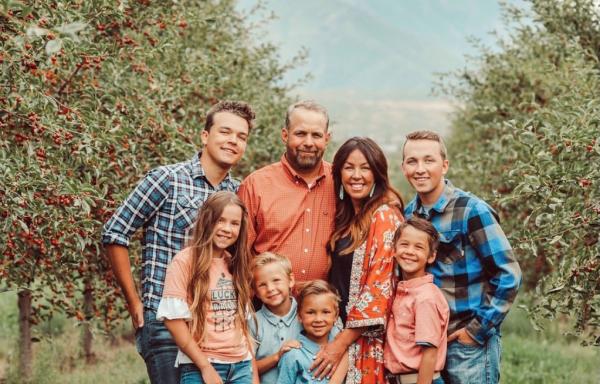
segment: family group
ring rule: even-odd
[[[312,101],[299,101],[288,108],[281,134],[285,149],[280,161],[255,171],[240,183],[229,175],[244,153],[256,118],[249,104],[222,100],[208,111],[201,137],[203,148],[188,161],[159,167],[147,173],[104,226],[102,240],[115,275],[125,297],[135,332],[137,350],[145,361],[151,383],[346,383],[350,384],[497,383],[500,377],[500,327],[514,300],[521,282],[521,271],[495,211],[483,200],[457,188],[445,176],[450,166],[444,141],[436,132],[418,131],[408,134],[402,150],[401,170],[417,195],[406,206],[388,178],[388,162],[380,146],[370,138],[356,136],[342,143],[330,164],[322,159],[331,136],[327,109]],[[142,227],[141,295],[132,277],[129,245],[133,235]]]

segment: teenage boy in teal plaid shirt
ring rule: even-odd
[[[434,282],[444,293],[450,308],[450,321],[448,331],[448,348],[446,364],[442,375],[446,383],[498,383],[500,374],[500,344],[499,335],[500,325],[511,307],[521,282],[521,271],[506,237],[499,224],[497,214],[487,203],[473,195],[456,188],[444,177],[449,167],[445,146],[440,136],[434,132],[418,131],[408,135],[404,145],[402,169],[406,178],[418,194],[405,208],[405,217],[417,216],[430,220],[440,234],[440,245],[437,258],[428,271],[434,275]]]
[[[198,210],[211,193],[223,190],[237,192],[239,182],[230,177],[229,170],[242,158],[254,118],[254,113],[249,105],[243,102],[223,101],[216,104],[208,111],[204,128],[201,134],[203,149],[190,160],[157,168],[149,172],[140,182],[105,225],[102,236],[113,271],[125,297],[136,334],[136,344],[139,354],[144,358],[151,383],[179,383],[179,372],[174,366],[178,349],[162,321],[156,320],[156,312],[162,295],[167,266],[175,254],[183,248],[197,215]],[[140,300],[131,272],[128,247],[131,237],[139,228],[143,228],[141,277],[142,293]]]

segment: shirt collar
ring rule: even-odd
[[[291,307],[288,313],[283,316],[279,316],[273,313],[265,306],[263,306],[264,315],[268,322],[275,326],[281,321],[288,327],[292,324],[293,321],[297,321],[297,304],[296,300],[291,296]]]
[[[287,158],[285,153],[284,153],[281,158],[281,162],[284,168],[288,174],[292,179],[297,179],[306,182],[303,177],[298,174],[290,164]],[[315,179],[315,183],[325,177],[325,167],[323,163],[323,160],[320,161],[319,172],[317,178]]]
[[[412,289],[428,283],[433,283],[433,274],[427,273],[423,276],[419,277],[408,280],[403,280],[398,282],[398,293],[407,293],[409,289]]]
[[[206,180],[206,175],[204,170],[200,161],[201,154],[203,153],[201,149],[190,161],[191,168],[191,172],[190,174],[192,178],[205,178]],[[224,179],[220,182],[231,182],[232,179],[229,171]]]
[[[447,179],[444,180],[445,184],[444,189],[441,195],[431,208],[431,210],[434,210],[439,213],[443,213],[445,209],[453,197],[454,196],[455,188],[451,182]],[[415,209],[416,212],[424,216],[430,215],[426,208],[422,204],[421,200],[417,194]]]
[[[307,351],[313,355],[315,355],[320,351],[321,347],[316,343],[310,339],[305,335],[304,331],[301,331],[299,335],[298,340],[301,344],[303,349],[307,350]],[[328,337],[328,341],[331,342],[334,338],[332,337],[331,330]]]

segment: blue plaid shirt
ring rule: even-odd
[[[198,210],[211,193],[224,190],[236,192],[240,183],[229,175],[215,188],[209,183],[201,166],[199,153],[188,161],[159,167],[149,172],[122,204],[103,228],[102,244],[118,244],[128,247],[130,239],[137,229],[143,227],[141,280],[142,288],[142,298],[145,309],[156,311],[162,295],[167,267],[175,254],[184,247],[194,223]]]
[[[444,192],[430,209],[423,206],[418,196],[405,207],[406,218],[416,215],[431,221],[440,234],[440,243],[436,260],[428,270],[434,277],[434,282],[444,293],[450,308],[449,334],[465,326],[467,331],[477,342],[482,344],[492,335],[499,331],[499,327],[514,300],[521,282],[521,271],[506,237],[500,226],[495,211],[485,202],[473,195],[455,188],[447,179]]]

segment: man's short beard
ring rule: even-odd
[[[300,161],[301,156],[298,152],[296,153],[291,149],[287,147],[286,153],[286,157],[288,161],[293,168],[298,171],[309,171],[314,169],[319,166],[323,156],[323,152],[310,159],[310,161]]]

